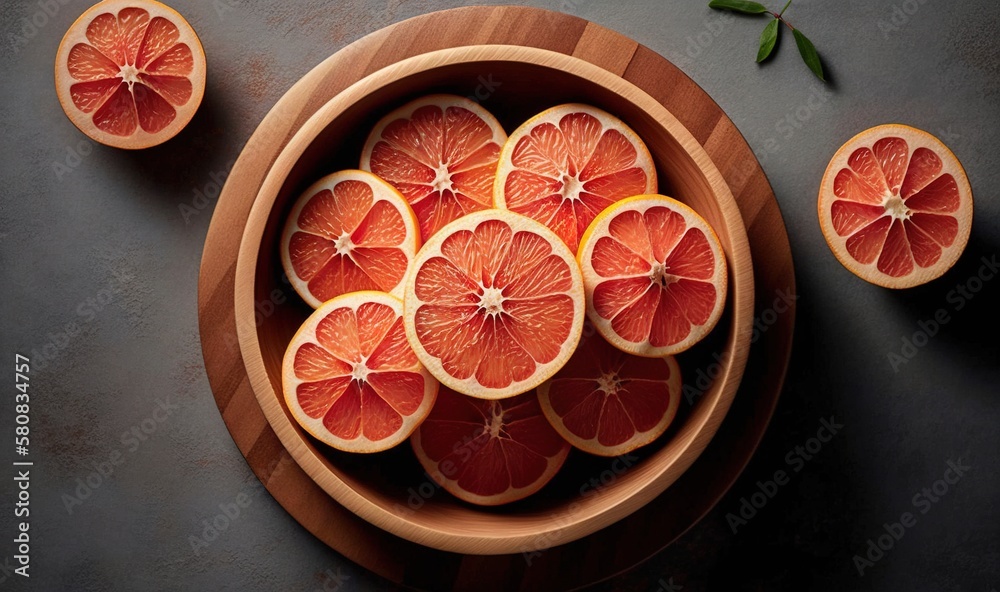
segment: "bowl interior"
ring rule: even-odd
[[[518,49],[509,54],[496,51],[456,57],[418,57],[411,67],[379,72],[346,90],[317,112],[289,143],[272,168],[257,199],[244,239],[237,275],[237,314],[240,338],[256,394],[282,441],[306,470],[341,503],[380,526],[416,542],[458,552],[513,553],[569,542],[629,514],[666,488],[692,463],[716,430],[737,387],[748,347],[752,312],[752,273],[744,228],[733,198],[703,150],[657,102],[614,75],[569,57],[539,50]],[[288,341],[312,310],[299,298],[283,276],[279,253],[281,230],[298,194],[322,175],[357,166],[366,135],[380,117],[409,100],[438,91],[476,98],[501,121],[508,132],[539,111],[564,102],[581,102],[600,107],[621,118],[644,139],[656,163],[661,192],[685,202],[706,218],[716,231],[728,256],[731,286],[724,317],[708,339],[678,357],[685,387],[679,414],[666,435],[637,452],[614,459],[599,458],[574,450],[564,468],[546,488],[525,500],[493,509],[465,504],[440,489],[426,476],[408,444],[374,456],[340,453],[309,437],[291,418],[281,394],[281,364]],[[590,327],[583,337],[599,339]]]

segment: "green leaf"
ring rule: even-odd
[[[709,8],[732,10],[738,12],[749,14],[761,14],[767,12],[767,8],[759,3],[746,0],[712,0],[709,4]]]
[[[813,73],[821,80],[825,81],[822,65],[818,54],[812,42],[803,34],[797,29],[793,29],[793,33],[798,49],[803,60]]]
[[[779,33],[779,19],[774,19],[767,24],[762,33],[760,39],[760,45],[756,60],[759,64],[769,57],[773,50],[777,41]]]

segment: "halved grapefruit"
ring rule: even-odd
[[[725,254],[714,231],[704,219],[688,206],[663,195],[640,195],[617,202],[597,216],[582,238],[578,259],[582,270],[587,297],[587,315],[598,331],[613,345],[624,352],[647,357],[662,357],[686,350],[707,335],[719,320],[724,308],[728,281]]]
[[[336,172],[321,179],[306,190],[294,205],[283,232],[281,243],[281,258],[285,272],[294,288],[306,302],[315,308],[331,298],[354,291],[370,290],[387,292],[397,296],[402,296],[405,278],[419,246],[419,232],[415,216],[402,195],[387,183],[370,173],[357,170]]]
[[[202,101],[206,79],[206,59],[204,50],[195,32],[185,19],[173,9],[155,0],[103,0],[85,11],[70,27],[58,48],[55,65],[55,79],[57,95],[64,112],[81,131],[99,143],[120,148],[139,149],[156,145],[171,139],[190,122]]]
[[[376,174],[395,186],[407,199],[413,208],[420,223],[422,239],[426,240],[446,224],[466,214],[490,208],[493,204],[492,191],[498,155],[507,136],[497,119],[476,102],[459,96],[438,94],[427,96],[400,107],[380,120],[370,134],[363,149],[360,168]]]
[[[560,435],[578,449],[600,456],[618,456],[634,450],[651,442],[663,434],[672,422],[679,407],[682,386],[679,366],[673,357],[650,358],[631,355],[614,348],[598,335],[593,335],[583,343],[562,370],[538,388],[539,401],[545,416]]]
[[[412,436],[411,441],[415,454],[429,476],[449,493],[462,500],[479,505],[492,506],[514,502],[535,493],[551,480],[562,466],[571,448],[552,428],[543,415],[534,391],[501,401],[488,401],[467,397],[442,386],[434,409]]]
[[[420,364],[406,340],[402,322],[402,303],[398,298],[379,292],[354,292],[328,301],[306,320],[290,342],[284,357],[282,371],[285,401],[294,418],[308,432],[319,440],[337,449],[349,452],[369,453],[386,450],[407,439],[433,407],[439,384]]]
[[[527,218],[504,210],[489,210],[464,216],[441,229],[419,250],[405,292],[405,326],[407,335],[419,359],[438,380],[462,394],[487,399],[507,398],[533,389],[560,369],[572,354],[581,336],[585,309],[582,277],[572,253],[551,230]]]
[[[937,138],[926,132],[906,125],[890,124],[868,129],[845,143],[832,158],[824,175],[819,192],[818,211],[822,232],[833,253],[846,268],[866,281],[888,288],[907,288],[922,284],[939,277],[952,267],[966,247],[971,231],[973,208],[972,190],[965,171],[955,155]]]
[[[657,176],[652,157],[642,139],[623,122],[605,111],[583,104],[567,104],[551,108],[533,117],[512,133],[500,156],[494,191],[495,205],[527,216],[548,226],[576,253],[581,235],[597,215],[613,203],[626,197],[657,192]]]

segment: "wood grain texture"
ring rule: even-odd
[[[469,556],[442,552],[408,542],[373,527],[336,503],[292,461],[267,423],[251,389],[238,345],[234,301],[236,256],[254,197],[283,145],[308,117],[347,86],[380,68],[412,56],[447,47],[494,43],[532,46],[586,58],[634,83],[670,110],[706,149],[735,195],[746,224],[755,265],[758,312],[768,308],[779,291],[795,292],[789,244],[774,196],[748,145],[714,102],[687,77],[659,55],[618,34],[571,16],[521,7],[470,7],[411,19],[361,39],[320,64],[281,99],[247,144],[219,200],[206,243],[199,290],[199,314],[206,367],[219,407],[237,445],[274,497],[311,532],[347,557],[393,581],[422,589],[570,589],[603,579],[630,568],[670,543],[702,517],[731,485],[756,447],[777,401],[790,351],[795,308],[781,315],[754,342],[746,375],[725,422],[698,461],[670,488],[638,512],[582,540],[548,549],[536,555]],[[583,38],[598,40],[607,49],[595,52]]]
[[[258,193],[243,234],[235,279],[236,318],[258,320],[238,327],[240,347],[253,389],[269,423],[298,464],[338,502],[384,529],[419,544],[458,553],[505,554],[578,539],[620,519],[660,494],[690,466],[714,435],[735,394],[745,366],[753,324],[753,273],[744,223],[734,197],[704,149],[670,112],[640,89],[616,75],[576,57],[537,48],[506,45],[479,45],[439,50],[404,59],[369,76],[338,94],[306,121],[275,160]],[[418,486],[425,480],[408,454],[387,454],[363,465],[318,445],[292,418],[281,390],[282,362],[290,337],[305,320],[307,311],[287,305],[262,318],[259,303],[283,288],[277,270],[275,238],[281,234],[291,202],[313,181],[335,169],[356,167],[357,153],[351,139],[364,138],[370,128],[369,118],[414,97],[445,90],[464,95],[473,91],[486,74],[501,84],[484,102],[510,127],[556,103],[573,100],[599,106],[623,118],[646,143],[661,177],[660,187],[702,213],[717,233],[727,256],[729,281],[728,318],[717,333],[719,361],[713,382],[672,426],[670,435],[643,449],[641,460],[602,486],[598,495],[580,495],[581,484],[607,471],[607,462],[580,457],[577,470],[562,471],[543,496],[536,496],[494,512],[459,503],[447,495],[433,495],[420,502],[419,512],[409,506],[408,485]],[[715,362],[707,351],[700,358],[686,354],[680,361],[692,370]],[[382,471],[407,477],[400,483],[385,483]]]

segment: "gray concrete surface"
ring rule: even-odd
[[[724,18],[701,0],[545,0],[530,4],[571,12],[627,34],[675,62],[719,102],[759,153],[788,223],[801,296],[792,369],[772,426],[747,472],[712,514],[670,549],[597,590],[950,590],[989,592],[1000,587],[998,302],[1000,279],[986,284],[960,307],[950,292],[999,252],[1000,12],[988,0],[795,1],[786,16],[814,40],[835,82],[826,88],[812,79],[787,35],[772,62],[761,68],[753,63],[761,20]],[[332,590],[331,574],[341,574],[343,591],[394,589],[320,544],[284,512],[257,483],[227,432],[213,401],[201,361],[195,304],[198,265],[214,202],[184,219],[181,209],[234,159],[260,119],[294,81],[339,47],[398,19],[463,4],[452,0],[232,0],[172,1],[200,33],[211,64],[207,101],[181,140],[136,154],[93,146],[64,118],[53,92],[52,62],[61,34],[86,7],[86,0],[53,0],[51,17],[33,0],[0,4],[0,71],[3,76],[0,226],[0,353],[4,396],[0,398],[0,457],[14,462],[14,353],[32,354],[31,395],[31,580],[12,574],[15,530],[13,466],[0,471],[0,590]],[[952,146],[967,168],[977,199],[973,238],[963,259],[947,277],[919,289],[896,294],[858,281],[836,262],[819,232],[814,205],[819,179],[834,149],[858,130],[896,120],[936,132]],[[831,415],[843,426],[735,535],[727,518],[781,469]],[[861,577],[853,561],[908,511],[916,522]],[[896,372],[887,358],[942,308],[951,319]],[[190,541],[220,509],[238,499],[249,504],[219,537],[196,555]],[[934,503],[922,495],[959,459],[971,468]]]

